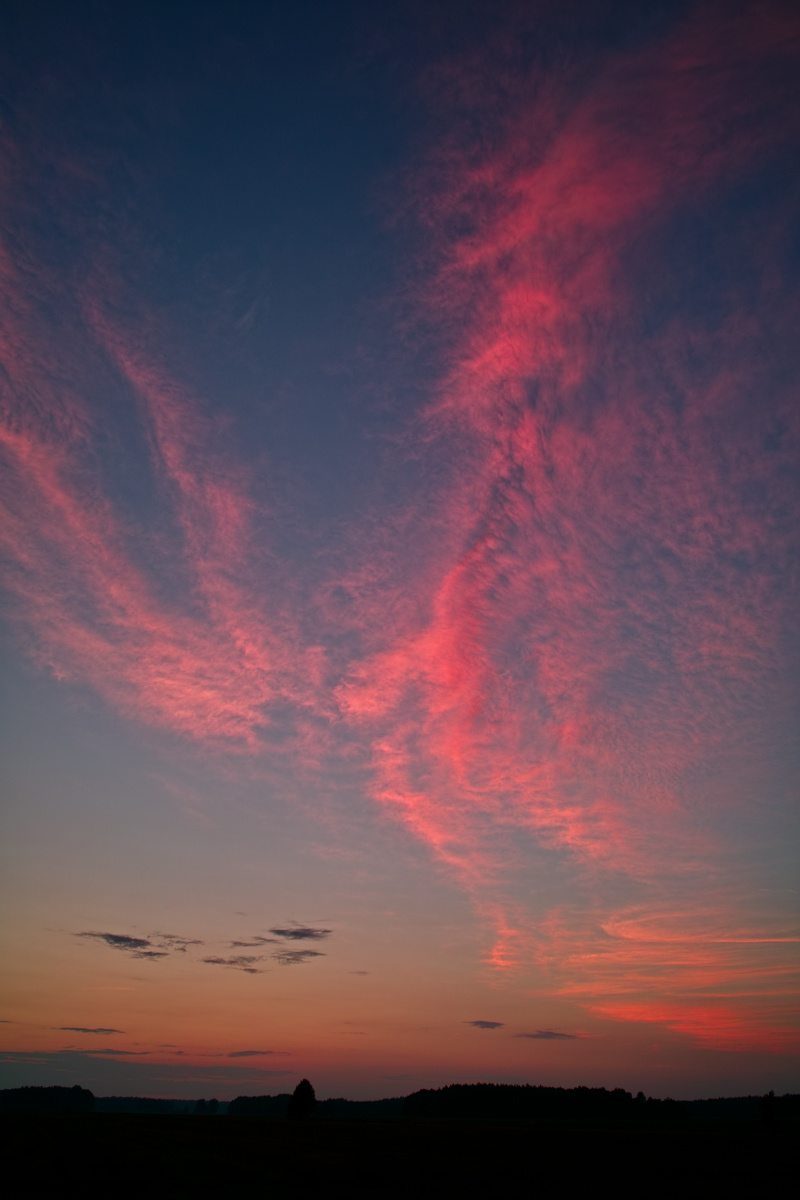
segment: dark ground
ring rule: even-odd
[[[96,1114],[75,1115],[5,1114],[0,1121],[4,1133],[3,1174],[8,1196],[81,1195],[201,1196],[318,1197],[330,1200],[347,1197],[563,1196],[704,1197],[775,1196],[790,1194],[797,1166],[798,1125],[788,1124],[771,1129],[755,1123],[684,1123],[679,1127],[615,1124],[385,1120],[303,1121],[269,1118]]]

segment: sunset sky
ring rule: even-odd
[[[800,692],[800,9],[790,0],[700,2],[245,0],[7,1],[0,13],[0,492],[3,967],[0,1085],[79,1083],[102,1095],[219,1096],[284,1092],[306,1075],[321,1096],[380,1097],[458,1081],[607,1086],[678,1098],[800,1089],[798,826]]]

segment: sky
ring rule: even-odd
[[[0,15],[0,499],[3,966],[0,1086],[81,1083],[100,1095],[219,1096],[281,1093],[307,1075],[320,1096],[381,1097],[459,1081],[605,1086],[680,1098],[799,1090],[797,821],[800,694],[800,244],[800,13],[790,0],[649,3],[565,2],[122,2],[6,2]]]

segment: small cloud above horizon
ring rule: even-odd
[[[80,1052],[92,1056],[120,1056],[131,1057],[146,1056],[151,1052],[145,1051],[134,1051],[117,1048],[106,1047],[104,1048],[83,1048]]]
[[[268,944],[279,944],[276,938],[254,935],[252,940],[248,941],[233,941],[229,943],[231,948],[256,948]]]
[[[321,940],[326,938],[333,933],[332,929],[311,927],[300,925],[295,925],[291,927],[279,928],[271,928],[269,932],[280,938],[296,941],[307,940]]]
[[[534,1040],[577,1040],[579,1035],[551,1030],[539,1030],[535,1032],[524,1032],[513,1035],[519,1038]]]
[[[325,957],[324,953],[314,950],[295,950],[283,949],[273,954],[272,958],[279,962],[280,965],[285,966],[298,965],[317,957]]]
[[[94,1028],[84,1027],[76,1027],[67,1026],[63,1027],[57,1027],[59,1031],[67,1031],[78,1032],[86,1034],[98,1034],[103,1035],[120,1034],[124,1034],[124,1031],[118,1029],[98,1027]]]
[[[92,939],[105,943],[108,947],[125,952],[137,959],[157,959],[166,957],[171,953],[186,953],[187,947],[204,944],[200,939],[188,938],[172,934],[154,933],[144,937],[97,931],[83,931],[73,935],[78,938]]]
[[[157,933],[150,936],[155,939],[157,945],[180,952],[186,952],[187,947],[205,944],[201,939],[193,938],[186,938],[179,935],[169,934]]]
[[[147,938],[143,938],[106,932],[90,931],[84,931],[74,935],[79,938],[92,939],[105,943],[110,948],[128,953],[135,959],[153,959],[167,957],[167,951],[153,948],[154,944]]]
[[[263,956],[246,956],[240,955],[227,958],[216,956],[210,956],[202,959],[203,962],[210,965],[216,965],[238,970],[251,974],[263,973],[263,969],[256,967],[252,964],[263,961]]]
[[[253,1049],[230,1052],[228,1053],[227,1057],[232,1059],[239,1058],[243,1058],[261,1056],[268,1056],[276,1054],[271,1050],[256,1050]]]
[[[464,1022],[466,1024],[479,1029],[491,1030],[503,1027],[503,1022],[480,1020],[473,1020]]]

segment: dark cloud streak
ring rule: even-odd
[[[213,956],[205,957],[202,961],[207,964],[221,966],[241,971],[250,974],[256,974],[263,973],[263,969],[257,968],[252,964],[263,961],[262,956],[243,956],[241,955],[225,958],[218,956]]]
[[[126,1032],[118,1029],[98,1027],[97,1028],[81,1027],[57,1027],[61,1031],[65,1031],[78,1032],[86,1034],[99,1034],[103,1035],[122,1034]]]
[[[232,1059],[265,1056],[271,1056],[275,1054],[275,1052],[271,1050],[242,1050],[228,1053],[227,1057]]]
[[[302,964],[314,958],[326,956],[322,952],[311,950],[293,950],[285,949],[272,954],[272,958],[279,962],[283,966],[289,966]]]
[[[204,944],[200,939],[183,937],[179,935],[158,933],[154,933],[145,938],[106,932],[84,931],[73,936],[101,941],[111,948],[125,952],[138,959],[157,959],[167,957],[173,953],[186,953],[190,946],[199,946]]]
[[[573,1034],[551,1030],[539,1030],[535,1032],[524,1032],[513,1035],[518,1038],[533,1040],[576,1040],[578,1036]]]
[[[282,928],[271,928],[270,932],[280,938],[294,941],[313,940],[322,940],[330,936],[333,932],[331,929],[302,926],[297,926]]]
[[[272,944],[278,944],[277,939],[254,935],[253,939],[249,941],[233,941],[228,944],[233,948],[256,948],[263,945]]]
[[[112,949],[119,950],[129,954],[136,959],[157,959],[167,957],[169,951],[153,949],[153,944],[149,939],[103,932],[86,931],[74,935],[80,938],[92,939],[103,942]]]

